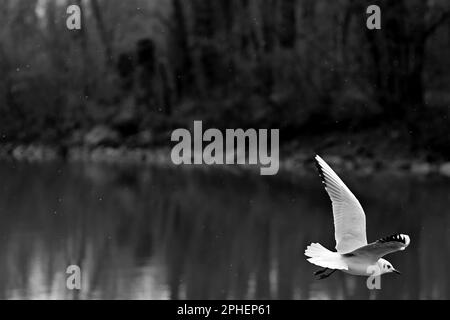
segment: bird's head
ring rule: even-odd
[[[390,273],[402,274],[399,271],[394,268],[390,262],[384,259],[379,259],[378,264],[381,271],[381,274]]]

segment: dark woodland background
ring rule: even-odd
[[[54,146],[64,150],[73,146],[120,146],[149,148],[168,145],[172,128],[192,126],[192,120],[203,120],[206,126],[221,128],[280,128],[282,147],[292,150],[310,144],[320,147],[336,147],[344,153],[351,146],[356,152],[369,154],[387,152],[437,159],[450,158],[450,128],[448,119],[450,102],[450,2],[446,0],[385,0],[381,1],[329,0],[153,0],[76,0],[0,0],[0,144],[12,148],[18,144],[38,144]],[[382,30],[371,31],[366,28],[366,7],[378,4],[382,11]],[[77,3],[82,9],[82,29],[75,31],[66,28],[67,7]]]

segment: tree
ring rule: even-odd
[[[366,30],[366,36],[370,46],[370,53],[374,62],[373,66],[375,93],[377,99],[381,106],[385,109],[387,114],[397,119],[402,119],[409,113],[424,109],[424,86],[423,82],[424,64],[426,57],[426,47],[427,41],[437,28],[447,20],[450,8],[446,10],[436,21],[427,21],[427,17],[435,15],[431,12],[441,9],[437,7],[431,7],[424,1],[389,0],[377,3],[382,7],[383,26],[381,31]]]

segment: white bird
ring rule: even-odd
[[[343,182],[325,161],[320,157],[316,155],[315,159],[323,183],[332,203],[335,232],[336,248],[337,252],[333,252],[327,249],[318,243],[313,243],[306,248],[305,255],[310,258],[306,260],[313,264],[325,268],[316,272],[315,275],[320,275],[319,279],[323,279],[328,277],[333,273],[338,270],[354,275],[367,276],[374,275],[375,271],[379,275],[392,272],[400,274],[389,261],[381,258],[390,253],[403,250],[410,244],[410,239],[408,235],[398,234],[383,238],[370,244],[367,243],[366,232],[366,219],[364,211],[361,205],[357,199]],[[332,270],[330,273],[326,274],[327,270]]]

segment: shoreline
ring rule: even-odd
[[[0,144],[0,160],[34,163],[54,162],[55,161],[114,164],[137,165],[152,165],[177,168],[170,158],[171,148],[132,148],[123,146],[119,147],[95,146],[97,147],[80,146],[65,148],[57,147],[41,144]],[[450,162],[437,161],[435,162],[419,161],[412,159],[376,159],[358,156],[352,157],[329,153],[324,156],[330,164],[338,171],[352,171],[362,175],[370,175],[380,171],[385,171],[425,176],[430,175],[439,175],[450,178]],[[280,151],[279,174],[302,174],[314,166],[312,153],[304,150],[298,150],[286,152]],[[255,170],[261,166],[249,165],[204,165],[187,165],[183,167],[207,169],[218,168],[236,173]],[[288,155],[284,157],[280,156],[284,153]]]

